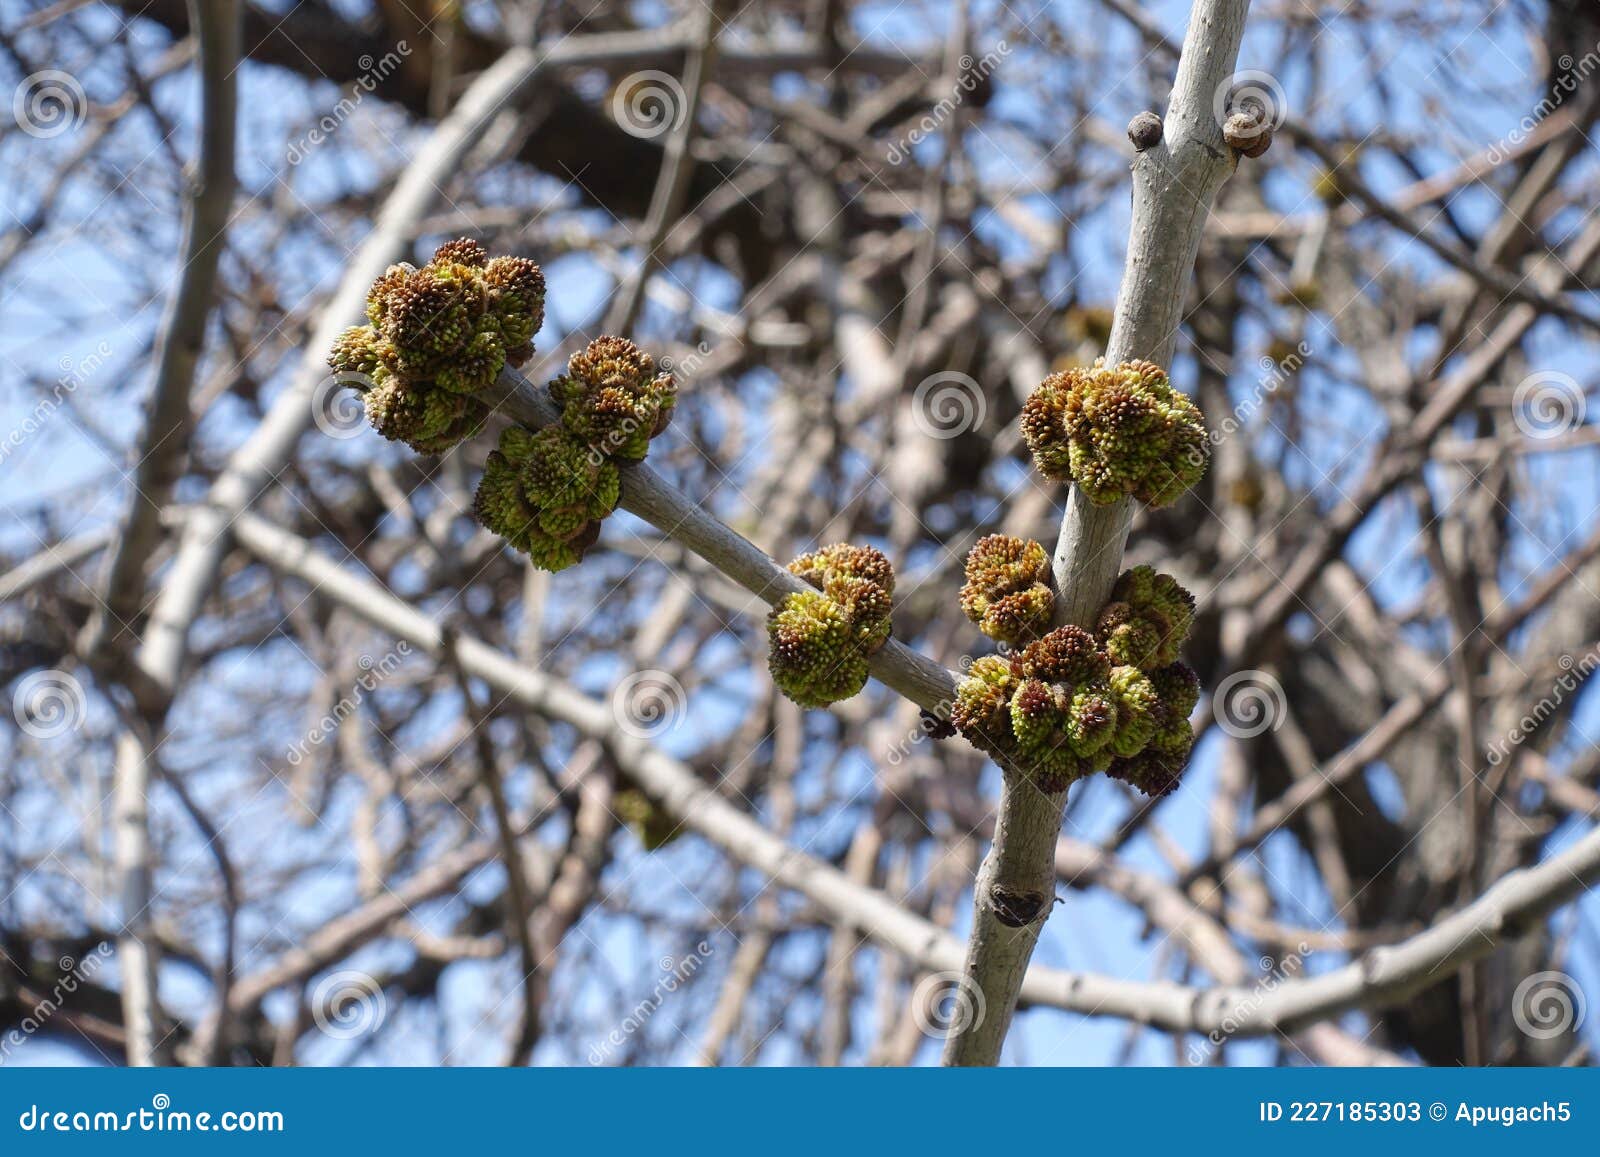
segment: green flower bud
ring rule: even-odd
[[[769,617],[770,668],[777,685],[788,697],[804,706],[824,706],[856,694],[866,682],[868,657],[886,642],[890,633],[894,574],[887,557],[872,547],[835,544],[795,559],[788,568],[815,589],[790,595]]]
[[[399,370],[407,375],[430,376],[470,341],[476,330],[477,321],[487,307],[487,293],[480,276],[467,265],[429,265],[396,282],[388,289],[383,320],[378,328],[395,348]]]
[[[872,547],[840,543],[800,556],[789,564],[789,570],[842,606],[852,621],[867,627],[866,644],[874,651],[889,637],[894,583],[893,569],[887,557]]]
[[[1116,727],[1106,747],[1115,755],[1127,758],[1138,754],[1155,734],[1162,717],[1162,705],[1157,689],[1148,677],[1136,667],[1124,665],[1112,668],[1106,685],[1116,706]]]
[[[1183,662],[1175,663],[1150,671],[1148,675],[1158,694],[1169,717],[1186,721],[1197,705],[1200,692],[1200,681],[1195,671]]]
[[[1073,685],[1085,684],[1105,680],[1112,666],[1092,635],[1075,625],[1067,625],[1054,630],[1024,648],[1018,657],[1021,674],[1025,677]]]
[[[423,384],[411,385],[379,366],[373,375],[375,385],[366,392],[363,399],[369,422],[385,438],[404,442],[421,454],[440,454],[480,432],[488,416],[488,408],[473,397],[446,393]]]
[[[864,687],[868,676],[867,660],[860,645],[859,627],[850,620],[843,607],[818,591],[791,592],[768,616],[769,668],[776,685],[789,698],[803,707],[823,707],[855,695]]]
[[[336,340],[327,362],[336,372],[360,374],[372,378],[384,364],[387,343],[373,326],[367,325],[348,328]]]
[[[1113,589],[1112,600],[1103,609],[1097,623],[1097,633],[1103,647],[1114,663],[1149,669],[1174,663],[1193,625],[1195,598],[1171,576],[1141,565],[1122,573]]]
[[[1177,786],[1192,750],[1194,738],[1187,721],[1183,719],[1180,732],[1176,727],[1168,736],[1165,732],[1160,743],[1153,740],[1150,746],[1133,756],[1114,760],[1107,769],[1107,774],[1130,784],[1148,796],[1157,797],[1167,794]]]
[[[485,266],[488,262],[487,252],[478,241],[468,238],[460,238],[443,244],[436,249],[431,260],[432,264],[455,264],[478,268]]]
[[[1074,741],[1073,695],[1064,687],[1033,679],[1027,679],[1018,685],[1010,704],[1010,722],[1017,742],[1011,762],[1027,774],[1039,789],[1049,792],[1060,792],[1093,770],[1091,762],[1080,753]]]
[[[650,440],[664,430],[676,405],[677,387],[671,374],[656,374],[654,361],[629,340],[605,335],[569,359],[568,374],[549,383],[552,398],[561,409],[563,424],[576,436],[609,456],[631,461],[643,460]]]
[[[484,272],[491,308],[500,323],[506,346],[514,350],[530,342],[544,322],[545,279],[540,265],[528,258],[503,256],[487,262]]]
[[[1107,368],[1102,358],[1091,369],[1074,368],[1049,376],[1033,392],[1023,410],[1020,427],[1040,472],[1052,480],[1073,482],[1097,505],[1107,505],[1124,495],[1132,495],[1151,507],[1167,506],[1203,476],[1211,445],[1200,412],[1187,397],[1173,390],[1164,371],[1150,362],[1134,361]]]
[[[366,310],[369,321],[375,327],[382,331],[388,315],[391,296],[417,269],[408,263],[402,262],[391,265],[377,278],[369,289],[366,301]]]
[[[475,393],[491,385],[506,362],[506,353],[499,334],[491,329],[479,333],[437,373],[435,381],[440,388],[453,393]]]
[[[1066,729],[1069,743],[1075,753],[1084,757],[1092,756],[1106,746],[1114,736],[1118,725],[1118,713],[1115,696],[1108,686],[1096,683],[1088,685],[1078,690],[1071,699]]]
[[[490,455],[474,501],[479,522],[528,556],[541,569],[558,571],[577,562],[598,536],[599,522],[614,510],[620,496],[620,477],[614,465],[556,426],[534,432],[512,426],[502,433],[498,450]]]
[[[1002,535],[989,535],[979,540],[967,556],[965,568],[966,582],[960,593],[961,610],[988,636],[1012,645],[1020,645],[1048,630],[1054,614],[1054,596],[1048,584],[1051,576],[1049,556],[1038,542]]]
[[[1011,728],[1010,702],[1017,683],[1010,661],[998,656],[985,656],[973,662],[965,676],[958,682],[956,694],[950,713],[950,721],[962,735],[981,750],[997,753],[1010,750],[1016,741]]]
[[[367,409],[375,425],[387,436],[406,441],[422,452],[440,452],[480,429],[487,411],[470,397],[490,386],[506,363],[521,364],[533,353],[529,340],[542,320],[543,277],[538,265],[524,258],[498,258],[490,262],[481,244],[464,237],[440,246],[429,263],[419,269],[404,263],[390,266],[371,286],[366,304],[371,325],[345,331],[336,342],[329,361],[336,371],[366,374],[381,388]]]

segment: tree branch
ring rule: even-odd
[[[1105,358],[1109,364],[1143,358],[1167,367],[1175,347],[1183,302],[1212,200],[1237,163],[1213,112],[1215,92],[1230,80],[1244,29],[1248,0],[1195,0],[1160,141],[1137,155],[1133,164],[1133,210],[1128,253]],[[996,1065],[1034,948],[1052,904],[1054,851],[1067,793],[1044,793],[1022,777],[1007,776],[1002,791],[993,841],[975,882],[973,924],[965,968],[966,984],[981,995],[985,1016],[954,1020],[943,1062],[950,1065]],[[1096,507],[1074,486],[1069,491],[1053,561],[1058,622],[1092,627],[1117,578],[1132,516],[1131,498]]]

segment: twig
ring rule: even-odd
[[[1213,110],[1214,93],[1231,77],[1243,31],[1249,0],[1196,0],[1179,62],[1161,142],[1139,154],[1134,162],[1134,204],[1127,261],[1105,359],[1112,364],[1140,358],[1168,365],[1177,339],[1183,297],[1188,287],[1210,204],[1237,162],[1224,140]],[[981,996],[986,1015],[955,1020],[943,1057],[946,1065],[996,1065],[1035,944],[1053,903],[1053,854],[1067,793],[1044,793],[1022,777],[1007,776],[1003,785],[993,841],[974,886],[974,917],[965,969],[967,983]],[[1096,507],[1074,486],[1069,491],[1053,562],[1059,622],[1092,626],[1116,579],[1131,521],[1131,499]]]

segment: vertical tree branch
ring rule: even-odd
[[[161,536],[160,518],[184,462],[190,418],[190,393],[215,295],[217,273],[236,183],[234,164],[241,29],[239,0],[190,1],[191,22],[198,43],[201,107],[199,159],[188,199],[178,280],[164,325],[141,457],[135,469],[132,507],[108,569],[104,599],[84,635],[83,648],[92,659],[109,638],[115,654],[121,653],[122,632],[132,624],[143,600],[145,567]],[[128,732],[118,739],[115,764],[115,851],[122,905],[119,944],[128,1062],[139,1067],[155,1064],[157,1004],[155,955],[151,943],[152,859],[149,841],[147,802],[156,737]]]
[[[1141,358],[1168,366],[1174,349],[1185,295],[1212,200],[1237,163],[1214,113],[1215,94],[1233,75],[1249,0],[1195,0],[1160,141],[1137,155],[1133,165],[1133,212],[1127,258],[1105,359],[1111,364]],[[943,1059],[948,1066],[997,1064],[1034,947],[1053,901],[1053,854],[1067,793],[1044,793],[1019,777],[1008,776],[1001,794],[994,838],[974,885],[974,919],[965,966],[966,994],[981,1014],[955,1020]],[[1069,492],[1053,563],[1059,622],[1091,626],[1117,577],[1131,520],[1131,499],[1097,508],[1074,486]]]

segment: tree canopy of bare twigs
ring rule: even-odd
[[[0,1059],[147,1064],[1310,1064],[1588,1064],[1600,870],[1600,719],[1588,682],[1600,663],[1600,454],[1594,418],[1600,265],[1600,15],[1587,0],[1344,5],[1308,0],[593,5],[517,0],[0,0],[0,162],[0,354]],[[994,649],[957,601],[968,549],[996,532],[1039,541],[1052,553],[1057,622],[1090,626],[1122,568],[1148,563],[1195,594],[1196,747],[1177,789],[1153,799],[1104,774],[1041,793],[943,726],[957,680]],[[541,263],[548,294],[532,360],[498,377],[485,430],[437,456],[379,438],[325,357],[384,269],[460,236]],[[678,380],[678,406],[579,566],[542,572],[474,518],[473,494],[500,429],[555,421],[542,385],[599,334],[630,336]],[[1099,359],[1157,362],[1206,415],[1210,469],[1172,506],[1092,502],[1035,469],[1018,418],[1041,379]],[[768,609],[804,585],[784,564],[831,542],[872,544],[895,565],[892,632],[862,693],[816,710],[785,699],[768,671]]]

